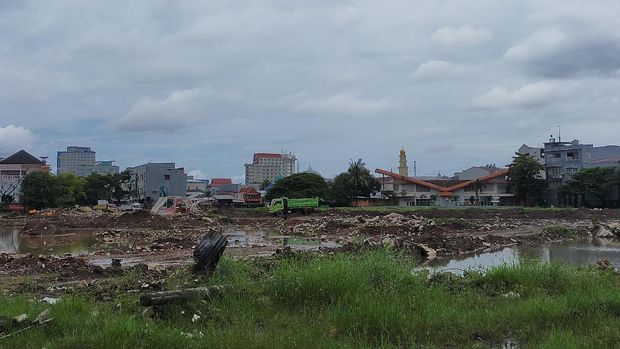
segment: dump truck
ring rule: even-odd
[[[286,205],[289,212],[300,212],[307,213],[311,212],[315,209],[319,208],[320,202],[318,197],[312,198],[303,198],[291,199],[285,197],[277,198],[272,200],[269,206],[269,212],[274,214],[278,214],[283,212]]]

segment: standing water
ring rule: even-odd
[[[620,269],[620,241],[603,239],[595,239],[591,241],[574,241],[559,243],[536,245],[523,245],[508,247],[498,251],[457,257],[450,259],[437,259],[430,262],[425,266],[435,271],[451,271],[460,272],[467,269],[476,268],[488,268],[506,264],[511,265],[518,264],[522,260],[537,260],[545,262],[560,262],[578,266],[583,265],[590,265],[601,259],[607,259],[615,268]]]
[[[74,255],[88,254],[90,246],[94,243],[95,239],[92,231],[84,231],[82,230],[70,231],[64,234],[43,234],[20,236],[20,228],[12,227],[0,227],[0,253],[8,253],[61,255],[67,253]]]

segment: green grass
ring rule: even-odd
[[[170,288],[221,284],[228,285],[228,292],[210,302],[197,302],[163,308],[155,318],[143,316],[137,294],[123,294],[109,302],[96,302],[86,296],[62,296],[62,301],[55,305],[43,304],[26,295],[15,298],[0,296],[0,314],[13,317],[25,312],[32,317],[45,308],[51,308],[52,322],[0,341],[0,348],[212,348],[481,348],[500,347],[505,337],[519,340],[519,348],[616,348],[620,338],[620,280],[615,273],[593,269],[525,262],[517,266],[501,266],[486,272],[469,272],[463,277],[446,274],[429,275],[426,271],[413,271],[415,266],[409,259],[394,252],[379,250],[356,255],[343,254],[324,256],[302,255],[294,259],[237,261],[224,258],[211,278],[194,278],[187,268],[176,269],[167,279],[166,286]],[[202,316],[196,323],[190,321],[194,313]],[[135,274],[125,279],[136,279]]]

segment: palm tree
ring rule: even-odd
[[[458,204],[458,202],[460,198],[460,195],[453,195],[452,199],[454,202],[456,207]]]
[[[480,205],[479,194],[480,193],[482,189],[486,187],[486,184],[482,182],[478,179],[476,179],[473,185],[476,197],[475,196],[476,202],[479,206]]]
[[[370,196],[371,192],[381,189],[376,179],[372,177],[369,170],[365,166],[366,164],[360,158],[356,161],[351,160],[347,172],[349,185],[351,190],[351,194],[355,197],[356,207],[357,205],[359,195],[365,195]]]

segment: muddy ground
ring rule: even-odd
[[[448,210],[434,209],[391,212],[329,210],[306,215],[290,215],[287,220],[256,210],[234,210],[230,209],[171,216],[154,216],[145,211],[129,213],[113,213],[54,210],[31,216],[13,216],[0,219],[0,227],[11,240],[0,245],[5,250],[0,253],[0,286],[8,295],[25,289],[50,294],[71,288],[97,285],[99,280],[112,280],[136,271],[143,277],[126,287],[130,289],[162,289],[169,267],[191,263],[193,249],[207,231],[214,229],[227,236],[229,242],[225,254],[237,258],[280,256],[303,251],[317,251],[321,253],[334,253],[386,246],[406,251],[422,261],[435,258],[444,258],[457,255],[490,251],[511,245],[544,243],[572,239],[585,239],[595,235],[613,238],[620,234],[620,212],[616,210],[533,210],[513,209],[509,210],[477,209]],[[121,267],[110,267],[113,259],[121,259]]]

